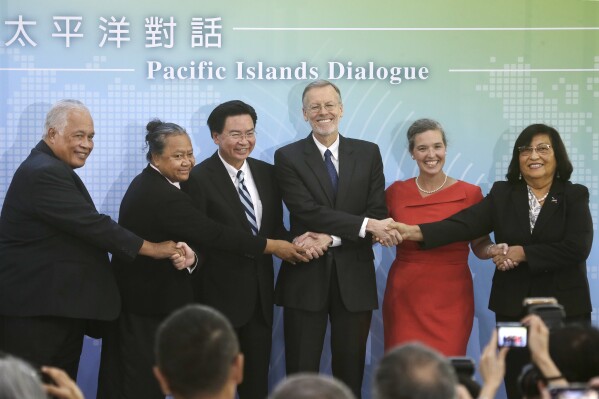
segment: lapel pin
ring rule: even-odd
[[[551,202],[555,204],[557,204],[558,200],[557,202],[557,198],[553,197],[551,197]]]

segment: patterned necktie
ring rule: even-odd
[[[253,205],[250,194],[247,188],[244,183],[244,175],[243,171],[239,170],[237,174],[238,183],[237,187],[238,193],[253,234],[256,235],[258,234],[258,230],[256,218]]]
[[[332,154],[330,150],[328,149],[327,149],[324,154],[325,157],[324,162],[331,181],[333,188],[333,190],[336,197],[338,185],[338,175],[334,165],[331,159]]]

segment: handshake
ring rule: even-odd
[[[373,242],[377,242],[384,246],[394,246],[400,244],[405,240],[416,241],[422,241],[423,239],[419,226],[415,225],[409,225],[394,221],[391,217],[383,220],[369,219],[365,230],[373,235]]]
[[[502,272],[512,270],[522,262],[527,260],[522,246],[517,245],[509,246],[505,243],[495,244],[491,243],[488,237],[484,237],[472,241],[472,248],[477,257],[484,259],[492,259],[497,269]],[[405,240],[414,241],[423,241],[424,238],[418,225],[409,225],[395,221],[391,218],[381,220],[369,219],[366,230],[373,235],[373,242],[377,242],[384,246],[392,246],[397,245]],[[482,243],[487,244],[484,249],[478,250],[474,247]]]
[[[522,246],[509,246],[505,243],[501,243],[499,244],[492,244],[487,247],[486,254],[490,259],[491,257],[498,271],[508,271],[518,266],[520,262],[526,260]]]

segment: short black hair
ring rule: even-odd
[[[550,336],[549,349],[551,357],[565,378],[570,382],[587,382],[592,378],[599,375],[599,330],[591,326],[578,324],[571,324],[551,331]]]
[[[207,124],[210,130],[211,138],[213,133],[222,134],[225,124],[227,118],[231,116],[244,115],[250,115],[255,127],[257,123],[257,115],[255,109],[250,105],[239,100],[232,100],[220,104],[211,112],[207,120]]]
[[[218,311],[206,306],[194,304],[185,306],[171,314],[160,326],[156,334],[155,347],[155,354],[158,367],[167,381],[172,392],[185,397],[201,394],[214,394],[219,392],[226,383],[233,363],[239,353],[239,343],[234,330],[229,321]]]
[[[544,124],[532,124],[525,128],[519,135],[514,144],[511,162],[508,167],[508,171],[506,175],[508,182],[515,184],[521,181],[521,174],[519,160],[519,147],[525,146],[529,146],[535,136],[542,134],[547,134],[550,138],[556,162],[556,170],[554,180],[568,181],[573,171],[573,166],[569,158],[567,151],[559,133],[555,128]]]

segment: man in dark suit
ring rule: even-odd
[[[84,332],[90,320],[114,320],[120,311],[120,297],[109,263],[107,251],[132,261],[138,254],[164,260],[179,251],[171,241],[155,244],[146,241],[120,226],[109,217],[98,213],[85,186],[74,170],[84,165],[93,148],[94,126],[89,110],[79,101],[64,100],[56,103],[48,112],[43,137],[16,172],[7,192],[0,218],[0,339],[0,350],[22,357],[37,366],[50,365],[64,369],[72,378],[76,378]]]
[[[147,126],[146,140],[148,148],[147,158],[149,164],[131,183],[125,194],[120,207],[119,223],[133,232],[158,240],[162,237],[171,237],[178,241],[183,241],[197,249],[217,249],[235,252],[241,264],[261,258],[263,254],[274,254],[292,262],[306,260],[300,253],[304,253],[304,249],[285,241],[256,236],[236,227],[230,227],[211,219],[197,208],[190,197],[179,188],[188,179],[195,162],[191,141],[185,130],[179,125],[153,120]],[[123,302],[123,307],[118,324],[118,350],[123,367],[121,375],[121,398],[139,398],[150,399],[163,397],[152,373],[154,338],[156,330],[169,313],[194,301],[193,276],[204,268],[201,264],[195,271],[192,264],[184,264],[188,267],[175,268],[167,261],[140,256],[133,262],[123,263],[120,257],[114,256],[113,263]],[[102,361],[110,362],[105,356]],[[243,281],[240,286],[250,281]]]
[[[368,142],[344,137],[339,134],[338,125],[343,113],[340,91],[335,85],[327,81],[316,81],[306,86],[302,98],[304,119],[310,123],[312,131],[308,137],[283,147],[275,152],[276,176],[285,202],[289,210],[292,232],[311,231],[325,233],[335,236],[326,256],[297,267],[284,262],[279,274],[275,294],[276,303],[285,307],[284,320],[285,324],[286,364],[288,374],[300,371],[318,371],[327,322],[330,316],[331,326],[332,369],[334,375],[346,383],[360,398],[366,347],[372,312],[378,305],[371,232],[385,245],[396,245],[401,238],[395,231],[391,234],[385,231],[387,211],[385,202],[383,166],[378,146]]]
[[[207,122],[213,139],[219,148],[212,156],[193,168],[187,189],[197,206],[214,220],[224,225],[263,237],[286,239],[292,238],[283,225],[282,201],[274,175],[274,168],[268,163],[249,157],[256,143],[255,127],[257,118],[254,108],[242,101],[234,100],[219,104],[209,116]],[[238,390],[241,399],[264,398],[268,395],[268,376],[272,333],[274,273],[272,255],[264,255],[253,259],[241,256],[230,249],[209,248],[204,253],[205,260],[198,274],[197,284],[199,301],[215,308],[224,313],[232,323],[240,340],[241,350],[245,358],[244,379]],[[250,220],[246,212],[248,204],[240,196],[240,179],[247,190],[251,201]],[[241,170],[243,178],[237,177]]]

